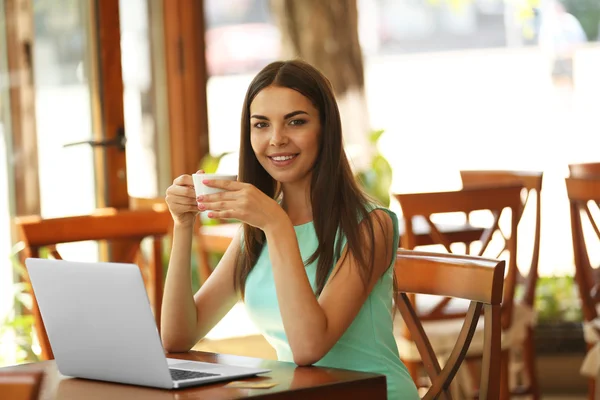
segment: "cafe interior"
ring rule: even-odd
[[[172,241],[173,221],[164,194],[175,178],[199,171],[238,174],[240,119],[245,91],[254,76],[269,62],[300,57],[321,70],[331,81],[340,109],[346,152],[363,191],[398,215],[401,235],[394,271],[401,294],[394,298],[394,333],[400,357],[424,398],[520,398],[564,400],[600,399],[600,291],[600,117],[600,3],[595,0],[0,0],[0,399],[133,398],[176,398],[183,393],[67,377],[57,373],[53,349],[25,265],[25,258],[47,258],[91,263],[111,261],[138,265],[158,330]],[[299,367],[278,361],[276,352],[250,319],[241,300],[183,358],[200,361],[268,365],[275,386],[228,388],[224,382],[184,390],[192,398],[386,398],[383,377],[315,367]],[[194,226],[190,269],[194,293],[208,280],[242,223],[236,220],[214,219],[198,212]]]

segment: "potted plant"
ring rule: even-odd
[[[576,353],[585,353],[586,347],[583,337],[582,323],[583,319],[577,287],[573,276],[553,276],[549,277],[539,277],[536,289],[536,299],[535,306],[537,314],[537,323],[534,330],[537,354]]]

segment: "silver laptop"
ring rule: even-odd
[[[67,376],[169,389],[185,387],[240,378],[271,372],[257,365],[233,366],[166,358],[139,268],[133,264],[111,263],[91,263],[29,258],[26,265],[59,372]]]

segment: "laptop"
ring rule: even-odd
[[[261,361],[249,365],[237,366],[166,358],[144,285],[140,270],[136,264],[96,262],[75,262],[59,260],[27,258],[26,265],[59,372],[66,376],[168,389],[180,388],[247,377],[271,371],[260,367]]]

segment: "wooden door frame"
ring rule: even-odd
[[[171,178],[196,171],[202,158],[209,150],[207,100],[206,89],[207,75],[204,33],[204,0],[162,0],[162,21],[164,25],[164,57],[166,68],[168,121]],[[13,145],[12,153],[19,156],[14,158],[15,215],[39,215],[41,211],[38,163],[35,103],[35,87],[33,77],[33,48],[34,34],[32,0],[4,0],[7,25],[7,60],[9,71],[20,71],[17,84],[10,87],[11,136]],[[124,129],[123,92],[120,39],[119,0],[87,0],[86,5],[89,9],[88,68],[91,76],[90,83],[94,140],[113,140],[119,129]],[[127,190],[125,154],[115,147],[95,149],[94,158],[96,175],[97,207],[129,208],[129,199]]]
[[[163,2],[166,65],[170,134],[171,175],[173,179],[180,175],[193,173],[199,168],[201,158],[209,152],[207,97],[206,91],[207,73],[205,51],[205,41],[204,0],[169,0]]]
[[[15,192],[15,215],[39,215],[41,211],[40,200],[35,103],[35,89],[33,67],[33,52],[34,34],[32,0],[5,0],[5,12],[7,43],[7,62],[11,80],[10,99],[12,154],[15,154],[13,175]],[[119,0],[89,0],[84,5],[89,8],[88,59],[90,74],[94,140],[110,140],[115,138],[117,131],[124,127],[123,102],[123,86],[121,68],[119,6]],[[96,175],[97,207],[106,207],[129,208],[129,199],[127,191],[125,153],[115,147],[96,148],[94,158]]]
[[[4,0],[4,9],[6,25],[6,51],[8,71],[8,79],[10,84],[9,95],[10,133],[12,140],[12,149],[7,149],[8,154],[12,154],[12,170],[15,194],[15,206],[14,213],[18,216],[39,214],[41,210],[40,203],[40,195],[37,142],[33,61],[34,26],[33,21],[33,12],[31,0]]]
[[[90,47],[91,60],[90,65],[92,69],[97,68],[92,89],[94,139],[108,141],[117,139],[120,131],[125,132],[122,67],[121,66],[121,46],[119,0],[89,0],[92,7],[89,14],[92,18],[91,37],[95,42],[95,47]],[[127,187],[126,160],[125,151],[113,146],[95,148],[95,165],[97,188],[97,207],[129,208],[129,197]]]

